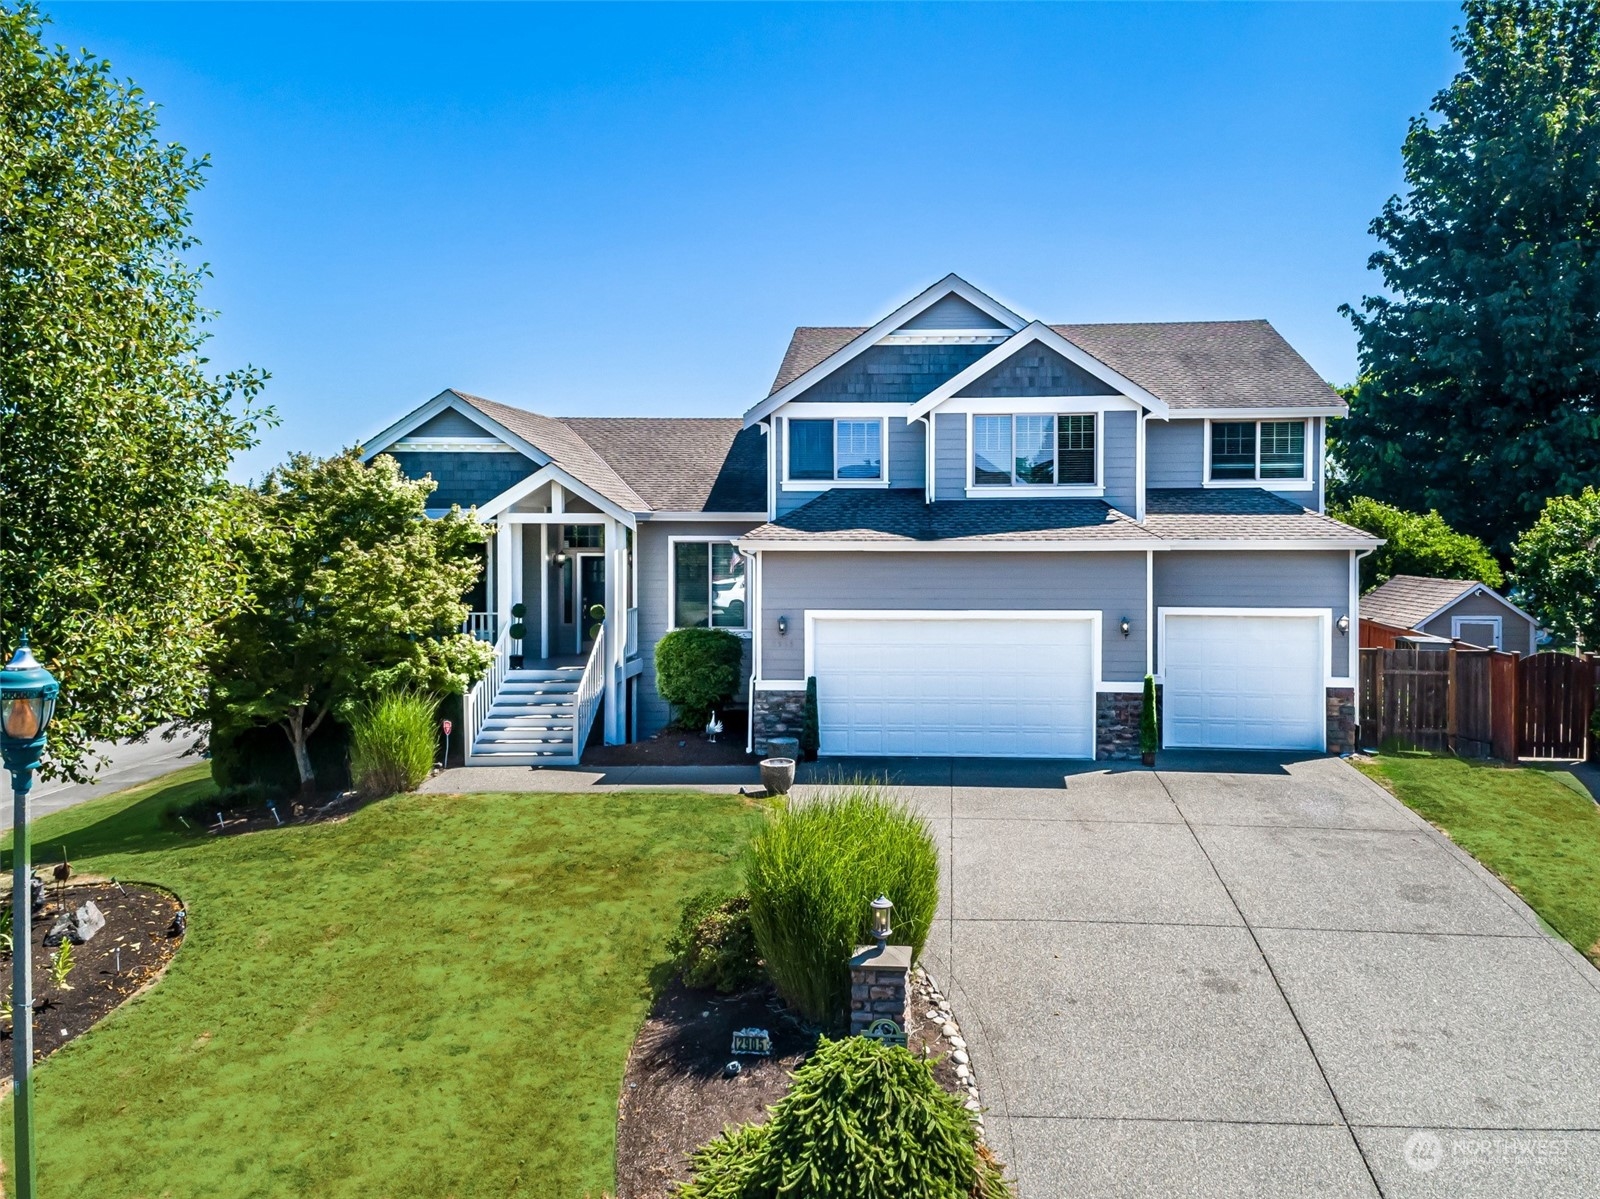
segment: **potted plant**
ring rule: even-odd
[[[1139,740],[1142,764],[1148,767],[1154,767],[1159,741],[1157,706],[1157,700],[1153,676],[1148,674],[1144,678]]]
[[[524,621],[527,611],[526,604],[519,602],[512,605],[511,612],[513,622],[508,631],[509,636],[516,644],[509,658],[510,669],[521,669],[524,661],[523,648],[521,643],[527,632]]]

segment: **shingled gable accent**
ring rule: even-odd
[[[746,427],[757,424],[772,412],[828,376],[852,359],[876,345],[882,337],[899,329],[907,322],[951,295],[957,296],[990,315],[1008,329],[1022,329],[1026,323],[1022,318],[952,273],[898,308],[786,381],[782,369],[771,393],[762,401],[747,411],[743,419]]]

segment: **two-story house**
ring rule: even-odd
[[[670,717],[653,684],[653,645],[668,629],[694,625],[728,629],[746,640],[751,742],[798,728],[807,678],[816,678],[824,755],[975,755],[1098,758],[1135,754],[1142,678],[1150,672],[1161,686],[1163,746],[1347,750],[1355,721],[1359,558],[1379,542],[1323,514],[1325,423],[1344,414],[1343,401],[1265,321],[1058,325],[1029,321],[951,275],[870,326],[797,328],[770,393],[738,419],[551,418],[447,390],[373,438],[366,453],[393,453],[407,472],[439,480],[436,504],[472,506],[493,525],[480,630],[497,643],[497,669],[467,701],[473,760],[568,762],[598,712],[609,743],[655,733]]]

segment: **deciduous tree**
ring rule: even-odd
[[[1495,558],[1478,538],[1452,530],[1437,511],[1421,514],[1404,511],[1367,497],[1358,497],[1346,504],[1332,507],[1329,515],[1383,539],[1387,542],[1361,561],[1361,586],[1365,591],[1399,574],[1458,579],[1475,579],[1498,589],[1504,583],[1503,571]]]
[[[1600,646],[1600,491],[1588,487],[1578,494],[1549,499],[1537,521],[1517,541],[1513,555],[1513,573],[1519,591],[1530,611],[1557,637],[1566,638],[1590,649]]]

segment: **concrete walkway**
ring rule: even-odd
[[[952,989],[989,1107],[989,1137],[1014,1170],[1025,1199],[1197,1196],[1588,1197],[1600,1192],[1600,973],[1542,929],[1533,913],[1466,855],[1343,761],[1165,754],[1160,771],[1061,771],[1059,764],[1001,766],[1007,785],[931,784],[913,769],[904,793],[934,821],[949,863],[943,913],[924,955],[936,977]]]

